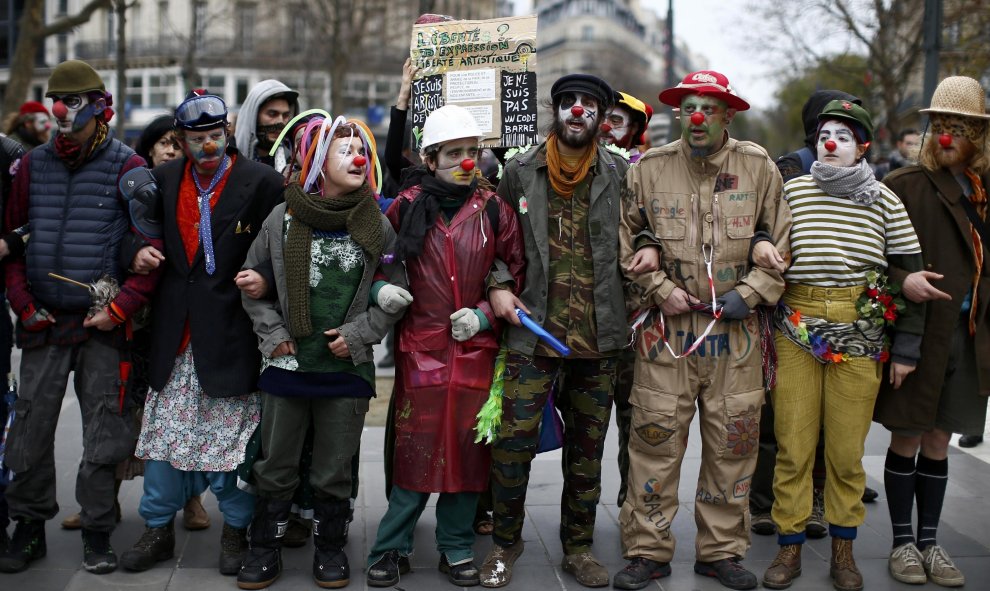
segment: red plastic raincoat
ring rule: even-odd
[[[524,273],[524,249],[521,231],[514,210],[494,193],[479,189],[470,197],[447,225],[440,214],[426,235],[421,255],[406,262],[409,287],[414,299],[397,328],[397,336],[394,427],[396,435],[393,482],[404,489],[421,492],[479,492],[487,489],[491,455],[487,446],[474,443],[476,415],[488,397],[498,346],[499,325],[486,298],[488,276],[496,258],[504,261],[515,280],[515,291],[521,290]],[[464,307],[481,309],[492,326],[464,342],[456,342],[451,335],[451,314]],[[418,186],[401,193],[386,214],[398,232],[401,201],[413,201],[421,190]],[[499,216],[497,237],[485,209],[488,200],[497,200]]]

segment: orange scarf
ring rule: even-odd
[[[971,336],[975,336],[976,328],[975,320],[976,320],[978,286],[981,274],[983,262],[983,247],[980,235],[976,228],[971,223],[971,234],[974,250],[976,266],[972,284],[972,296],[969,317],[969,331]],[[972,190],[969,198],[981,220],[986,221],[987,207],[987,194],[979,176],[969,169],[965,169],[965,173],[971,184]]]
[[[546,147],[546,154],[550,184],[554,191],[563,198],[567,199],[571,198],[575,189],[586,177],[596,154],[596,146],[593,142],[583,155],[573,162],[568,162],[558,151],[556,135],[551,133],[547,138]]]

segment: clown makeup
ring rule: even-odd
[[[563,94],[557,112],[555,131],[557,136],[564,144],[573,148],[582,148],[590,143],[597,133],[599,105],[595,97],[575,92]]]
[[[826,120],[821,126],[818,134],[817,147],[817,159],[823,163],[838,167],[852,167],[866,150],[865,146],[858,145],[854,134],[850,127],[844,123],[836,120]]]
[[[26,126],[34,133],[36,138],[42,142],[46,142],[50,135],[51,127],[51,121],[47,114],[40,113],[32,113],[26,122]]]
[[[479,147],[477,138],[470,137],[450,141],[442,145],[439,151],[427,157],[427,164],[437,179],[453,184],[468,185],[480,174],[480,169],[477,164],[481,151]]]
[[[364,145],[360,137],[356,136],[337,138],[331,143],[324,166],[325,183],[323,196],[334,197],[349,193],[360,188],[367,178],[367,158]]]
[[[150,164],[152,168],[169,161],[177,158],[182,149],[173,131],[169,131],[159,139],[151,148],[149,155],[151,159]]]
[[[227,132],[222,128],[216,128],[211,130],[201,131],[185,130],[183,141],[186,154],[193,161],[196,168],[200,173],[211,173],[215,171],[225,155]]]
[[[627,110],[620,106],[615,106],[607,113],[602,129],[601,142],[607,144],[613,144],[623,148],[628,148],[632,147],[631,135],[633,131],[631,116]]]
[[[59,131],[64,134],[76,133],[82,130],[94,116],[94,108],[89,108],[91,104],[89,97],[83,94],[71,94],[62,96],[52,96],[54,102],[52,112],[56,119]]]
[[[987,122],[983,120],[955,115],[939,113],[932,113],[930,125],[933,135],[937,137],[942,134],[947,134],[957,138],[964,138],[975,144],[981,143],[987,130]]]
[[[682,130],[682,138],[690,147],[694,157],[705,157],[718,151],[724,145],[726,129],[735,113],[735,109],[728,109],[726,103],[715,98],[695,94],[684,97],[680,106],[680,114]],[[691,116],[696,113],[700,113],[705,118],[699,123],[694,123]]]

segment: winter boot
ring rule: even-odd
[[[281,554],[282,538],[285,534],[292,502],[258,497],[253,518],[248,530],[249,550],[237,575],[238,588],[252,590],[267,588],[278,578],[282,569]]]
[[[46,555],[45,524],[44,520],[17,519],[15,529],[8,546],[7,550],[0,558],[0,572],[13,573],[25,570],[32,561],[42,558]]]
[[[159,527],[146,527],[141,537],[134,546],[122,554],[120,560],[121,565],[127,570],[140,572],[152,568],[156,563],[171,559],[174,554],[175,540],[173,522],[169,521],[166,525]]]
[[[349,500],[344,500],[315,500],[314,505],[313,532],[315,549],[314,553],[313,574],[315,582],[322,588],[340,588],[349,584],[349,569],[348,560],[343,548],[346,542],[346,535],[350,513]]]

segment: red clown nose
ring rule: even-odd
[[[367,158],[362,155],[358,155],[354,157],[353,162],[354,165],[359,167],[363,167],[367,162]]]
[[[830,139],[825,141],[824,144],[825,149],[829,152],[833,152],[837,149],[837,145],[835,141]]]
[[[692,124],[696,125],[700,125],[705,122],[705,117],[703,113],[699,112],[696,112],[691,115],[690,120]]]
[[[940,145],[945,148],[951,146],[952,142],[952,135],[944,133],[939,136],[938,141]],[[53,110],[54,112],[54,107]]]
[[[574,105],[570,110],[571,114],[576,117],[580,117],[584,114],[584,110],[582,106]]]
[[[475,168],[475,160],[468,158],[461,161],[460,166],[464,171],[469,172]]]
[[[612,128],[609,124],[605,123],[603,123],[600,127],[601,132],[606,134],[610,132]]]
[[[68,112],[67,108],[62,101],[58,101],[54,103],[52,108],[52,112],[55,117],[59,119],[63,119],[67,116]]]

